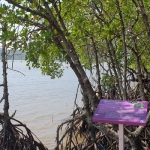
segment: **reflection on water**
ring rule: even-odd
[[[10,107],[10,114],[12,114],[16,109],[17,111],[15,118],[19,120],[25,124],[30,128],[32,132],[36,134],[39,139],[50,149],[53,149],[55,146],[55,139],[57,126],[66,118],[70,115],[74,106],[74,101],[78,84],[77,78],[76,77],[71,69],[66,69],[62,78],[52,80],[49,76],[45,76],[41,75],[40,69],[33,69],[29,70],[26,66],[24,61],[15,61],[14,65],[14,69],[22,72],[25,76],[17,72],[12,71],[8,69],[8,84]],[[77,101],[81,105],[81,96],[79,93]],[[3,112],[3,102],[0,105],[0,112]],[[0,86],[0,95],[2,96],[4,90]],[[0,63],[0,72],[2,75],[2,63]],[[0,80],[1,85],[3,79],[1,75]],[[11,65],[11,62],[8,63]]]

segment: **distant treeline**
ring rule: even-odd
[[[24,60],[25,58],[25,53],[23,53],[17,50],[16,51],[12,50],[10,51],[9,49],[7,52],[7,59],[10,60],[14,59],[15,60]],[[0,60],[2,59],[1,52],[2,54],[2,50],[0,47]]]

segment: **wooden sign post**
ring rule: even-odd
[[[124,125],[123,124],[119,124],[119,150],[124,150]]]
[[[147,101],[136,101],[118,100],[103,100],[105,99],[101,100],[92,118],[93,122],[98,122],[114,124],[119,124],[119,150],[124,150],[124,124],[131,125],[136,125],[145,126],[146,124],[146,119],[148,103]]]

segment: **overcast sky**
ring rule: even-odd
[[[8,4],[9,3],[5,1],[7,0],[0,0],[0,3],[2,4],[6,3],[4,4]]]

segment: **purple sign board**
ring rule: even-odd
[[[93,119],[92,117],[93,122],[100,122],[105,123],[120,124],[137,125],[145,126],[146,124],[146,120],[147,112],[148,102],[146,101],[136,101],[118,100],[106,100],[102,99],[104,100],[100,100],[100,102],[94,114]]]

